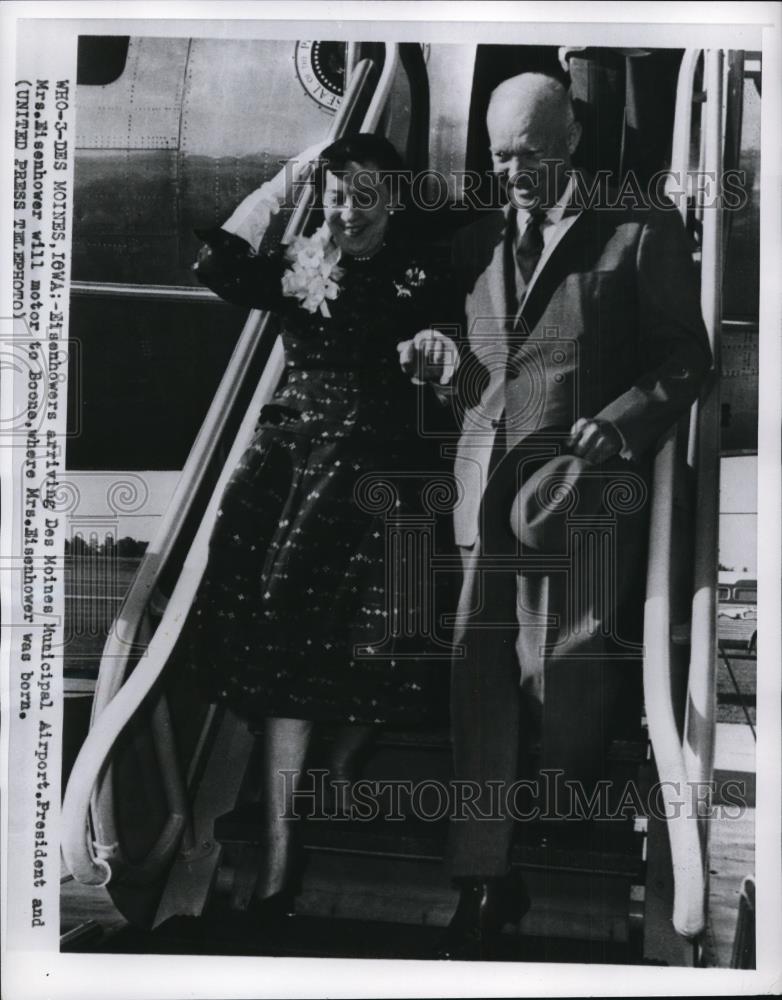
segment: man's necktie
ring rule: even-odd
[[[537,265],[543,249],[544,244],[541,227],[547,213],[542,209],[538,208],[530,211],[527,224],[516,248],[516,256],[521,274],[526,285],[528,285]]]

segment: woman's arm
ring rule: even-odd
[[[281,308],[284,302],[282,291],[282,277],[286,264],[282,249],[269,253],[256,253],[244,239],[219,227],[207,230],[196,230],[196,234],[204,241],[194,268],[199,281],[230,302],[247,307],[274,310]]]
[[[471,349],[467,335],[464,311],[464,286],[456,271],[451,267],[441,265],[433,271],[421,313],[422,327],[413,338],[397,345],[402,369],[416,382],[431,384],[435,393],[442,402],[452,400],[456,396],[465,401],[481,394],[489,375]]]
[[[424,401],[428,425],[449,433],[461,426],[463,411],[480,399],[489,375],[470,347],[465,327],[463,285],[454,269],[446,263],[431,260],[424,267],[429,278],[418,308],[422,327],[412,338],[397,345],[401,368],[416,384],[427,384]]]
[[[199,280],[223,298],[240,305],[268,309],[278,309],[283,303],[281,281],[285,266],[283,250],[266,254],[259,249],[272,215],[277,213],[328,142],[320,141],[287,162],[275,176],[243,199],[228,219],[219,227],[195,231],[204,244],[193,267]]]

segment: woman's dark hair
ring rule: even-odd
[[[362,165],[373,164],[382,171],[400,171],[405,169],[403,160],[391,142],[382,136],[371,133],[356,133],[343,136],[325,148],[321,153],[324,169],[336,174],[345,170],[349,162],[354,162]]]
[[[336,176],[346,171],[349,163],[357,163],[362,166],[369,166],[377,168],[381,174],[389,179],[391,191],[401,192],[405,190],[405,185],[400,181],[395,182],[389,175],[400,175],[406,171],[404,162],[392,143],[384,137],[371,133],[354,133],[342,137],[325,148],[321,153],[314,180],[318,198],[322,199],[327,171]]]

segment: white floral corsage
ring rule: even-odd
[[[405,271],[403,282],[394,282],[398,298],[407,298],[412,296],[412,289],[421,287],[424,283],[426,279],[426,274],[421,267],[414,266],[409,268]]]
[[[325,317],[331,317],[327,301],[336,299],[340,290],[338,283],[345,271],[339,265],[340,251],[331,241],[328,229],[323,227],[308,237],[297,237],[286,251],[286,257],[293,265],[285,271],[282,278],[282,291],[285,296],[297,298],[303,308],[312,313],[319,311]]]

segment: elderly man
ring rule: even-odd
[[[628,668],[638,667],[649,475],[654,444],[694,401],[711,361],[686,234],[676,211],[642,205],[601,205],[599,188],[570,166],[581,135],[565,88],[552,78],[529,72],[505,81],[492,93],[487,118],[494,170],[503,177],[508,203],[458,234],[453,255],[464,280],[466,325],[470,349],[455,382],[465,411],[455,468],[462,498],[455,512],[456,540],[463,550],[465,571],[452,682],[452,728],[456,782],[472,789],[463,816],[452,823],[452,866],[460,897],[440,957],[486,958],[504,924],[519,920],[529,904],[523,882],[510,871],[510,851],[519,801],[507,798],[519,774],[519,753],[542,741],[542,765],[588,787],[600,776]],[[421,354],[438,358],[435,334],[419,337]]]

